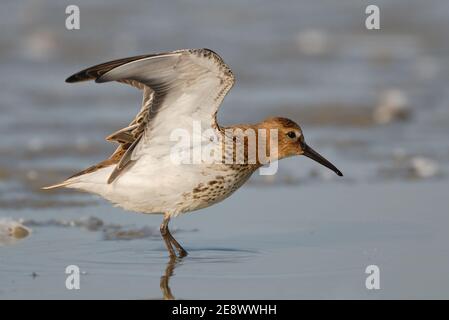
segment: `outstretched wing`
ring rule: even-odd
[[[75,74],[68,78],[66,82],[76,82],[96,79],[99,83],[111,81],[117,81],[131,85],[143,91],[143,101],[141,110],[129,126],[120,130],[109,136],[107,140],[118,142],[120,145],[110,158],[75,175],[76,176],[95,171],[99,168],[116,164],[116,166],[107,183],[112,183],[124,169],[143,154],[147,152],[155,153],[156,157],[164,155],[168,152],[168,140],[172,131],[180,128],[192,132],[194,120],[204,129],[210,128],[219,129],[216,119],[216,114],[223,99],[234,83],[234,77],[230,69],[217,54],[208,49],[189,49],[165,53],[139,56],[112,61],[89,68]]]

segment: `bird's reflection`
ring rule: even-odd
[[[169,284],[170,278],[173,276],[175,268],[179,265],[184,258],[185,257],[182,257],[170,256],[165,269],[165,273],[161,276],[160,281],[160,288],[162,292],[164,301],[165,300],[174,300],[175,298],[172,293]]]
[[[197,261],[205,262],[222,263],[235,262],[241,259],[245,259],[257,253],[257,251],[245,250],[241,249],[229,248],[211,248],[210,247],[201,249],[204,250],[220,252],[220,254],[211,256],[190,258],[191,259],[189,262]],[[186,259],[186,256],[177,256],[171,255],[166,265],[165,270],[160,279],[160,287],[162,294],[162,299],[167,300],[172,300],[176,299],[171,290],[169,283],[174,274],[174,270]],[[223,253],[229,253],[227,255]]]

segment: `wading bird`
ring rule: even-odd
[[[119,144],[114,153],[107,159],[72,176],[61,183],[43,189],[51,189],[60,187],[73,188],[96,194],[127,210],[145,213],[164,213],[160,231],[171,256],[175,256],[175,249],[181,257],[188,254],[171,234],[168,227],[171,217],[210,206],[225,199],[245,183],[252,173],[264,164],[259,158],[249,159],[249,139],[232,140],[231,148],[224,147],[226,131],[238,129],[252,129],[258,134],[264,130],[277,130],[276,152],[270,156],[269,162],[291,156],[304,155],[333,170],[337,175],[342,176],[341,172],[332,164],[306,144],[301,128],[294,121],[280,117],[274,117],[253,125],[245,124],[222,128],[216,121],[217,111],[222,101],[235,82],[233,73],[218,54],[208,49],[188,49],[164,53],[144,55],[116,60],[91,67],[70,76],[66,81],[70,83],[93,80],[98,83],[116,81],[130,85],[143,91],[143,100],[141,110],[129,125],[105,138]],[[244,145],[244,161],[237,163],[220,161],[193,163],[175,163],[171,157],[174,142],[169,138],[172,132],[180,128],[192,134],[194,121],[214,132],[219,138],[215,149],[229,155],[234,159],[236,153],[233,144]]]

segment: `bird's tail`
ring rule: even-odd
[[[74,181],[66,180],[60,183],[47,186],[40,188],[43,190],[50,190],[59,188],[68,186],[69,185]]]

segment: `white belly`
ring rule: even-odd
[[[197,164],[183,164],[177,165],[168,159],[161,161],[148,157],[140,159],[110,184],[106,182],[114,166],[101,169],[93,173],[81,177],[78,181],[67,187],[74,188],[97,194],[119,206],[127,210],[145,213],[169,213],[173,215],[200,209],[221,201],[229,196],[249,178],[252,172],[237,172],[226,165],[220,164],[209,165]]]

